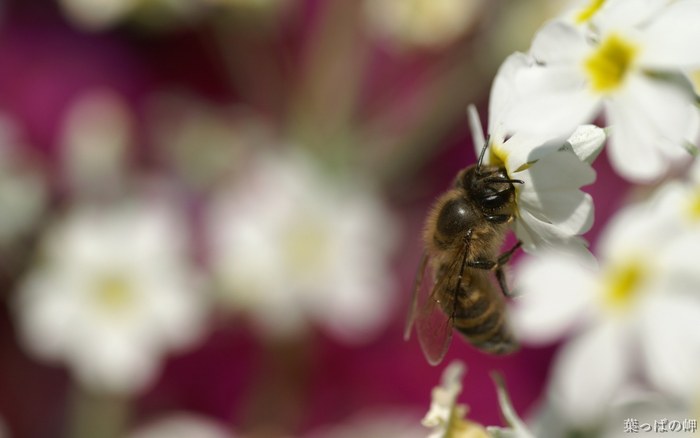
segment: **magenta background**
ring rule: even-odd
[[[59,128],[67,106],[82,92],[96,87],[110,87],[127,97],[137,114],[142,114],[145,97],[159,88],[184,88],[218,102],[245,102],[274,118],[280,110],[280,97],[265,92],[249,93],[227,83],[225,68],[209,45],[207,30],[196,27],[155,36],[141,35],[123,28],[99,34],[84,34],[67,25],[53,1],[15,0],[6,5],[0,28],[0,109],[16,118],[55,180]],[[291,432],[303,433],[322,425],[344,421],[358,411],[388,407],[404,408],[420,413],[427,411],[431,388],[436,385],[445,363],[456,357],[465,361],[469,368],[460,400],[470,405],[472,418],[484,424],[501,424],[495,391],[488,372],[499,369],[504,375],[516,409],[524,415],[531,411],[543,390],[554,348],[525,349],[507,358],[483,356],[456,337],[445,361],[439,368],[427,365],[415,340],[408,343],[402,341],[404,314],[420,252],[419,236],[424,214],[432,199],[448,185],[457,171],[475,160],[465,121],[444,134],[444,148],[430,159],[415,175],[406,175],[402,186],[389,187],[387,197],[397,217],[402,220],[404,239],[393,262],[395,276],[403,295],[402,304],[394,313],[388,328],[375,342],[361,348],[343,346],[317,332],[312,339],[309,384],[303,399],[299,429]],[[203,345],[187,353],[171,357],[157,385],[137,399],[136,422],[174,410],[188,410],[205,414],[235,426],[244,421],[240,410],[263,359],[260,346],[243,325],[218,324]],[[69,383],[67,373],[62,367],[43,364],[28,357],[18,345],[5,303],[0,309],[0,412],[15,437],[53,437],[65,427]],[[319,2],[309,1],[302,9],[302,13],[287,20],[281,37],[264,47],[292,64],[280,64],[279,76],[294,78],[296,60],[305,41],[307,27],[313,24]],[[431,56],[399,61],[381,49],[376,49],[365,92],[368,97],[387,83],[415,86],[417,74]],[[599,180],[587,189],[594,197],[596,205],[596,226],[587,236],[592,242],[603,223],[624,200],[626,185],[612,173],[604,153],[595,165]],[[2,270],[0,294],[8,297],[17,273]],[[144,139],[140,157],[147,165],[153,158]],[[487,93],[485,89],[479,112],[486,114]],[[60,187],[55,184],[56,198],[60,201]]]

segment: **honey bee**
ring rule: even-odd
[[[485,352],[500,355],[512,353],[518,346],[505,320],[505,297],[509,294],[503,267],[522,243],[516,243],[510,250],[498,255],[515,212],[515,184],[524,184],[521,180],[510,179],[504,167],[483,165],[484,155],[488,146],[488,139],[479,156],[477,163],[460,171],[450,189],[438,198],[427,218],[423,233],[424,251],[417,274],[404,337],[408,341],[414,324],[421,347],[429,363],[436,365],[443,359],[451,340],[453,327],[460,332],[473,346]],[[500,291],[491,279],[494,272]]]

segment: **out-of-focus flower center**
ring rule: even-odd
[[[330,248],[330,231],[327,226],[313,221],[309,222],[301,222],[291,227],[285,235],[283,246],[286,261],[292,270],[294,272],[303,276],[313,276],[318,274],[326,263],[329,256]]]
[[[129,281],[122,276],[116,275],[108,275],[98,279],[95,289],[95,299],[99,307],[111,313],[121,312],[130,307],[134,300],[134,292]]]
[[[695,90],[696,94],[700,93],[700,70],[696,70],[690,75],[691,81]]]
[[[613,266],[609,269],[604,278],[605,289],[604,294],[605,303],[614,310],[621,310],[627,308],[633,303],[641,286],[648,277],[648,266],[637,260],[630,260],[625,263]]]
[[[620,87],[629,71],[637,54],[638,50],[634,44],[615,34],[611,34],[604,40],[601,43],[598,47],[584,62],[584,68],[589,77],[591,86],[594,91],[601,93],[608,93]]]
[[[575,20],[577,24],[582,24],[590,20],[597,11],[602,7],[606,0],[591,0],[586,7],[581,10],[577,15]]]
[[[694,222],[700,222],[700,186],[694,192],[691,197],[690,201],[687,206],[687,210],[686,211],[690,220]]]

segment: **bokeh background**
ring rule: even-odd
[[[507,358],[483,355],[456,337],[444,363],[436,368],[427,364],[415,339],[404,343],[402,334],[415,271],[420,257],[422,223],[431,203],[460,169],[476,161],[466,120],[466,105],[474,102],[485,120],[490,86],[500,63],[514,50],[526,50],[536,29],[562,5],[548,0],[453,1],[407,0],[6,0],[0,3],[0,112],[3,152],[0,166],[0,416],[10,437],[125,436],[158,420],[186,413],[207,419],[240,436],[426,436],[420,424],[445,363],[459,357],[469,368],[460,400],[470,406],[470,417],[483,424],[503,425],[490,372],[501,371],[517,411],[525,418],[537,409],[556,347],[526,348]],[[40,356],[21,330],[24,308],[16,303],[28,279],[44,261],[44,241],[56,224],[88,207],[106,214],[135,199],[136,205],[167,203],[181,225],[173,238],[185,241],[187,268],[198,284],[187,291],[205,304],[192,340],[158,357],[156,371],[135,388],[109,391],[80,377],[64,358]],[[626,198],[626,184],[610,170],[604,153],[595,164],[599,179],[587,189],[596,202],[595,226],[586,238],[593,243],[599,229]],[[341,251],[327,251],[327,243],[338,240]],[[147,268],[156,261],[133,254]],[[393,427],[406,427],[405,432],[388,432]]]

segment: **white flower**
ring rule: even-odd
[[[222,425],[202,416],[188,413],[181,413],[169,416],[151,423],[130,434],[128,438],[234,438],[235,436]]]
[[[515,412],[505,389],[503,382],[500,378],[496,378],[496,383],[501,410],[510,428],[490,427],[486,428],[465,418],[468,411],[468,406],[457,403],[457,399],[462,389],[462,379],[465,373],[465,365],[458,361],[452,361],[443,372],[441,385],[433,389],[430,409],[422,421],[422,425],[434,429],[428,438],[502,438],[534,438]]]
[[[692,397],[700,387],[700,381],[697,370],[700,365],[700,332],[696,329],[700,317],[700,274],[697,269],[697,255],[700,250],[700,233],[681,229],[669,210],[668,192],[662,190],[658,196],[645,203],[628,207],[619,213],[607,228],[599,243],[601,263],[600,267],[572,255],[553,253],[522,262],[517,276],[523,295],[516,300],[512,320],[514,330],[523,340],[533,342],[548,342],[570,333],[577,334],[561,351],[555,365],[552,383],[552,391],[566,414],[579,423],[589,423],[599,416],[621,387],[640,373],[659,389],[680,397]]]
[[[243,167],[247,156],[262,143],[270,143],[273,136],[271,128],[262,117],[248,108],[217,105],[190,97],[177,94],[158,95],[150,104],[151,114],[150,124],[159,152],[172,170],[183,182],[196,189],[203,190],[209,189]]]
[[[47,190],[45,178],[40,173],[35,164],[29,161],[28,157],[24,155],[14,125],[8,120],[0,117],[0,247],[10,247],[18,242],[34,228],[45,209],[47,200]]]
[[[606,137],[601,129],[593,126],[583,126],[576,130],[568,140],[518,133],[507,139],[503,117],[514,98],[511,79],[525,61],[525,56],[517,55],[509,58],[500,69],[492,89],[489,114],[489,151],[484,160],[485,164],[504,166],[510,179],[521,180],[524,184],[515,184],[517,211],[513,227],[525,250],[531,252],[558,245],[567,245],[573,250],[582,250],[585,244],[579,236],[590,229],[593,219],[593,204],[591,196],[581,191],[579,187],[592,183],[595,178],[595,173],[590,164],[600,150]],[[476,110],[471,106],[469,111],[477,154],[481,151],[484,141],[482,130]]]
[[[700,38],[700,3],[692,0],[667,1],[663,0],[612,0],[608,2],[591,2],[590,14],[580,15],[587,25],[581,26],[561,20],[547,23],[535,37],[530,52],[532,59],[512,78],[518,97],[508,116],[508,129],[517,132],[545,132],[557,135],[594,118],[603,107],[611,128],[610,157],[615,168],[626,177],[638,181],[648,181],[658,178],[671,164],[688,156],[684,146],[696,140],[700,117],[694,102],[694,92],[684,73],[700,66],[700,52],[694,43]]]
[[[499,377],[495,378],[497,387],[499,403],[501,410],[503,416],[510,427],[505,428],[490,426],[486,429],[493,438],[534,438],[534,436],[528,429],[513,407],[507,392],[503,380]]]
[[[384,323],[392,301],[393,290],[388,269],[388,256],[395,242],[396,226],[381,203],[371,192],[363,190],[361,180],[344,185],[325,176],[309,158],[299,153],[288,152],[283,154],[261,156],[250,167],[248,175],[236,181],[234,186],[215,194],[207,214],[207,226],[212,268],[224,300],[232,309],[246,313],[267,335],[296,337],[314,320],[336,336],[347,341],[363,341]]]
[[[187,258],[187,232],[174,210],[159,203],[144,200],[121,206],[93,206],[77,207],[48,229],[41,243],[41,258],[24,278],[14,304],[21,339],[25,347],[41,358],[65,362],[82,383],[100,390],[119,392],[134,392],[149,384],[156,375],[161,357],[168,349],[182,347],[196,339],[202,328],[204,304]]]
[[[161,24],[168,19],[175,17],[185,17],[196,12],[195,8],[199,6],[197,2],[186,0],[59,0],[60,5],[69,20],[79,28],[90,31],[98,31],[110,28],[131,15],[140,12],[157,10],[159,15],[144,13],[144,18],[151,21],[151,24]]]
[[[457,404],[457,398],[462,389],[462,379],[465,373],[465,365],[458,361],[453,361],[443,372],[441,384],[432,390],[432,398],[429,410],[422,421],[423,426],[434,429],[428,438],[461,437],[485,438],[489,436],[483,427],[465,419],[468,409],[467,405]]]
[[[667,433],[673,436],[691,435],[693,428],[693,418],[697,429],[697,414],[690,405],[657,392],[651,391],[638,385],[630,385],[620,391],[619,397],[605,406],[605,411],[595,424],[584,425],[573,423],[561,412],[561,402],[549,396],[538,409],[531,421],[531,429],[540,436],[555,437],[590,435],[595,430],[594,436],[604,438],[619,438],[628,437],[632,434],[642,434],[662,436]],[[672,434],[671,431],[680,433]]]
[[[465,1],[461,0],[365,0],[364,4],[368,23],[377,33],[386,35],[400,46],[437,47],[445,45],[453,41],[467,29],[478,17],[484,2],[480,0]]]

